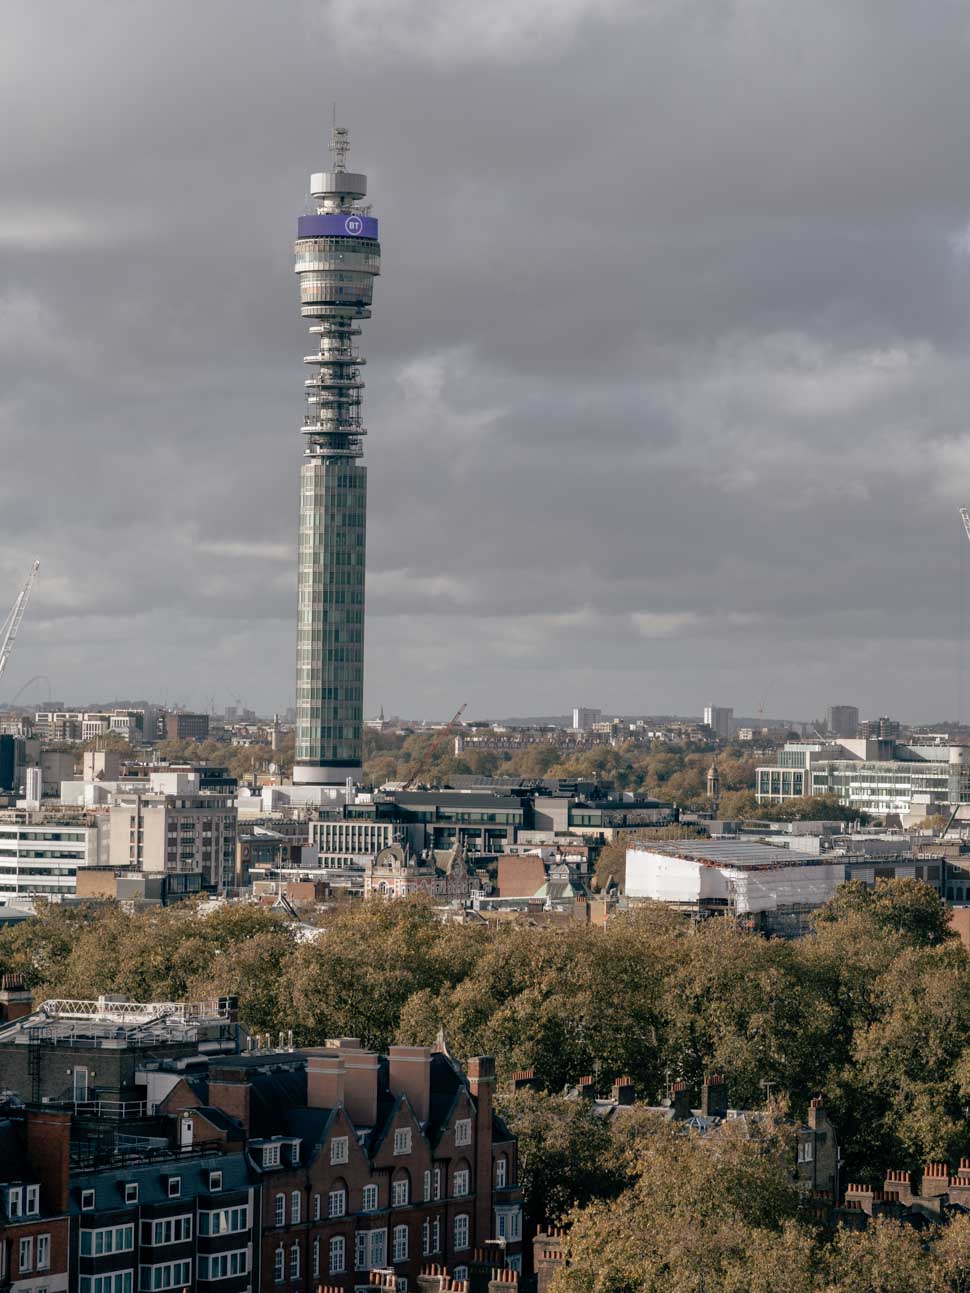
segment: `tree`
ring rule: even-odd
[[[519,1182],[523,1189],[529,1226],[537,1228],[546,1223],[560,1224],[574,1207],[587,1205],[595,1199],[613,1198],[626,1183],[616,1155],[610,1124],[595,1112],[588,1101],[530,1091],[522,1091],[500,1100],[499,1111],[518,1138]]]
[[[956,939],[956,935],[950,925],[948,908],[935,889],[922,881],[906,878],[877,880],[873,888],[858,880],[845,882],[839,886],[833,898],[815,914],[815,928],[844,921],[846,917],[860,917],[872,927],[873,933],[890,932],[899,934],[907,946],[937,946]]]
[[[812,1289],[813,1245],[811,1234],[796,1226],[800,1200],[791,1179],[791,1132],[780,1124],[727,1122],[702,1137],[657,1118],[649,1134],[639,1133],[633,1147],[633,1183],[615,1199],[595,1202],[572,1213],[567,1249],[568,1264],[557,1277],[555,1293],[626,1293],[630,1290],[687,1291],[760,1288],[765,1293],[808,1293]]]

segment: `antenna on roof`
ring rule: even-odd
[[[333,159],[334,172],[342,172],[346,170],[346,163],[349,150],[349,131],[346,127],[336,126],[335,121],[335,105],[334,108],[334,124],[332,125],[330,149]]]

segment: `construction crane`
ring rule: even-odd
[[[13,649],[19,628],[23,618],[40,563],[35,560],[24,584],[7,618],[0,628],[0,677],[2,675]]]
[[[446,740],[458,722],[467,707],[467,703],[463,703],[447,725],[439,731],[426,748],[423,757],[419,758],[410,776],[401,788],[402,792],[409,790],[423,773],[430,767],[439,748]]]

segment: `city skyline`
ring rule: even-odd
[[[301,356],[289,251],[295,195],[324,154],[333,98],[380,193],[388,274],[368,337],[371,514],[364,710],[446,716],[467,699],[470,714],[556,712],[580,701],[614,712],[692,712],[710,696],[742,713],[818,713],[832,700],[923,722],[958,716],[959,580],[970,552],[956,509],[970,499],[965,480],[970,182],[962,165],[966,27],[955,11],[914,14],[904,5],[796,5],[747,23],[742,10],[713,19],[703,5],[635,12],[623,3],[476,7],[475,13],[400,2],[359,10],[338,0],[321,6],[167,5],[164,27],[150,13],[90,7],[75,41],[50,44],[50,7],[10,4],[0,107],[15,126],[2,166],[0,323],[0,617],[38,555],[43,568],[0,694],[3,704],[34,674],[49,676],[54,694],[170,694],[203,709],[218,680],[217,709],[241,696],[267,714],[293,704],[295,501],[292,450]],[[30,92],[43,65],[50,89]]]

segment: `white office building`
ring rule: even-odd
[[[43,813],[15,811],[0,816],[0,905],[35,896],[55,899],[75,896],[77,870],[98,864],[100,837],[107,828],[107,821],[88,814],[54,816]]]

